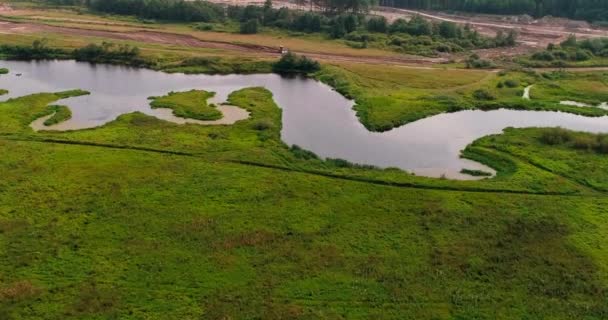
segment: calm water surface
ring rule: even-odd
[[[154,110],[149,107],[148,97],[163,95],[171,91],[183,91],[193,89],[202,89],[216,92],[213,102],[224,102],[229,93],[245,87],[260,86],[267,88],[273,93],[275,101],[283,109],[283,122],[282,139],[289,145],[296,144],[323,157],[341,158],[357,163],[375,165],[381,167],[397,167],[425,176],[438,177],[442,175],[456,179],[471,179],[472,177],[458,173],[463,168],[493,171],[485,166],[459,157],[461,151],[467,144],[486,135],[500,133],[505,127],[558,127],[591,132],[608,132],[608,117],[590,118],[565,113],[505,110],[488,111],[465,111],[434,116],[382,133],[368,132],[356,117],[352,109],[353,103],[325,85],[313,80],[300,78],[288,79],[273,74],[255,75],[235,75],[221,76],[170,74],[148,70],[117,66],[93,65],[70,61],[24,62],[3,61],[0,66],[9,68],[11,74],[0,76],[0,88],[10,90],[6,98],[41,92],[53,92],[72,89],[82,89],[90,91],[92,95],[65,99],[58,103],[70,106],[74,117],[61,125],[65,128],[76,129],[95,127],[113,120],[121,114],[137,111],[171,121],[171,113],[164,110]]]

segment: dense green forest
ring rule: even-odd
[[[380,0],[380,5],[404,8],[440,10],[450,10],[481,13],[504,14],[527,14],[539,17],[548,15],[593,21],[608,21],[608,1],[604,0]]]

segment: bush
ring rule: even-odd
[[[477,55],[473,53],[466,61],[466,67],[468,68],[483,69],[491,69],[496,67],[496,66],[493,62],[488,60],[482,59]]]
[[[265,131],[269,129],[273,128],[273,124],[271,121],[267,120],[258,120],[252,124],[252,128],[255,130],[260,131]]]
[[[90,44],[82,48],[75,49],[72,54],[77,61],[84,61],[100,63],[127,63],[133,65],[143,65],[144,61],[140,56],[140,52],[139,48],[125,44],[117,46],[112,43],[104,42],[100,45],[94,44]]]
[[[201,23],[197,25],[196,24],[195,29],[203,31],[209,31],[213,30],[213,26],[214,25],[205,23]]]
[[[310,151],[303,149],[297,145],[293,145],[290,147],[290,151],[294,154],[295,157],[299,159],[310,160],[315,159],[319,159],[319,157],[314,153]]]
[[[495,100],[496,98],[492,93],[484,89],[478,89],[473,93],[473,97],[478,100],[482,100],[486,101]]]
[[[575,61],[586,61],[592,58],[591,54],[587,51],[586,50],[578,49],[575,53],[573,57]]]
[[[308,58],[304,56],[298,56],[292,53],[287,53],[281,57],[281,59],[273,64],[272,68],[274,72],[282,74],[295,73],[304,73],[302,74],[312,73],[320,70],[320,65],[318,62]]]
[[[259,24],[257,19],[250,19],[245,22],[240,23],[240,33],[243,34],[256,34],[258,31],[258,24]]]
[[[597,151],[598,152],[602,154],[608,154],[608,135],[602,135],[598,136],[596,149]]]
[[[596,146],[596,138],[595,140],[592,136],[586,135],[582,135],[574,138],[573,145],[576,149],[587,150],[591,150],[595,148]]]
[[[550,145],[559,145],[564,144],[571,141],[573,137],[572,133],[570,131],[560,128],[552,128],[544,131],[541,136],[540,139],[542,143]]]
[[[543,52],[538,52],[533,54],[532,57],[532,59],[536,60],[547,61],[551,61],[555,60],[555,57],[553,53],[548,51],[541,51]]]
[[[376,40],[376,36],[372,34],[363,32],[356,32],[358,31],[347,34],[344,38],[346,39],[346,40],[358,42],[372,42]]]
[[[388,23],[386,18],[382,16],[378,16],[380,17],[374,17],[370,18],[367,22],[367,30],[371,32],[386,33],[388,30]]]
[[[504,82],[505,85],[510,88],[515,88],[519,86],[519,82],[516,80],[509,79]]]

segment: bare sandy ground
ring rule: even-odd
[[[561,42],[572,33],[581,38],[608,37],[608,28],[592,28],[585,22],[556,18],[546,18],[535,20],[530,17],[522,16],[464,15],[456,15],[434,12],[426,12],[382,7],[378,7],[371,13],[384,16],[390,21],[400,18],[408,18],[417,14],[434,21],[448,21],[464,25],[468,24],[482,34],[493,36],[500,30],[516,30],[520,35],[518,47],[506,49],[502,48],[475,50],[481,56],[490,58],[520,55],[543,48],[550,43]],[[57,26],[34,22],[18,22],[0,21],[0,33],[11,34],[55,33],[59,34],[98,37],[110,39],[127,40],[150,43],[225,50],[246,53],[258,57],[276,58],[280,56],[278,47],[273,47],[253,44],[203,40],[190,35],[151,30],[114,31],[100,30],[96,28]],[[389,64],[416,67],[422,67],[449,61],[450,56],[432,58],[408,55],[385,57],[331,53],[293,51],[297,53],[306,55],[314,59],[330,62],[353,62],[373,64]],[[233,5],[262,4],[263,0],[250,1],[246,0],[211,0],[214,2]],[[292,2],[274,0],[274,6],[304,9],[310,9],[306,6],[300,6]],[[10,15],[12,9],[6,4],[0,4],[0,13]]]

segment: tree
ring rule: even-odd
[[[256,34],[258,31],[258,20],[256,19],[250,19],[245,22],[240,23],[240,33],[243,34]]]
[[[367,27],[368,31],[373,32],[377,32],[384,33],[388,31],[388,23],[386,18],[382,16],[377,16],[379,17],[374,17],[370,18],[367,22]]]
[[[273,64],[273,72],[284,74],[289,73],[312,73],[320,70],[320,64],[317,62],[304,56],[298,56],[292,53],[287,53],[281,57],[281,59]]]

